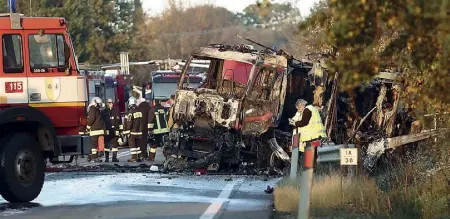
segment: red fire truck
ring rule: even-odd
[[[126,104],[130,96],[130,95],[132,88],[131,82],[132,78],[131,75],[119,75],[119,74],[115,76],[116,85],[115,94],[115,102],[121,115],[124,115],[126,112]]]
[[[113,74],[108,74],[104,71],[95,70],[89,69],[83,69],[79,71],[86,76],[88,80],[88,97],[89,103],[94,97],[98,97],[106,103],[107,99],[112,98],[117,103],[124,102],[117,97],[125,95],[118,95],[123,92],[117,90],[123,85],[117,83],[117,76]],[[78,66],[81,68],[83,65]],[[120,76],[119,79],[120,81]]]
[[[87,78],[79,72],[71,39],[68,33],[65,18],[29,17],[14,13],[0,15],[0,37],[2,41],[0,65],[0,193],[8,202],[26,202],[34,200],[39,194],[44,182],[45,167],[44,160],[48,158],[53,163],[59,163],[58,156],[71,156],[70,162],[75,155],[90,154],[90,137],[78,135],[78,127],[86,124],[87,88]]]
[[[178,83],[181,77],[181,71],[156,71],[152,73],[152,81],[147,84],[146,90],[151,90],[151,93],[147,92],[144,97],[149,100],[159,100],[162,106],[169,108],[171,104],[173,104],[170,100],[171,95],[175,95]],[[184,80],[187,82],[189,79],[189,88],[196,88],[200,86],[204,80],[204,76],[198,72],[191,72]]]

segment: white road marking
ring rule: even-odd
[[[220,194],[214,201],[205,211],[200,217],[200,219],[213,219],[215,216],[220,210],[223,204],[224,203],[229,200],[229,197],[235,185],[243,181],[241,180],[236,180],[238,181],[233,181],[229,183],[225,186]]]

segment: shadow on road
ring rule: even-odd
[[[38,203],[0,203],[0,212],[3,212],[9,210],[17,210],[24,211],[29,209],[38,207],[42,207],[42,205]]]
[[[113,175],[114,175],[118,173],[98,172],[59,172],[55,173],[50,173],[45,176],[45,180],[48,182],[49,181],[57,181],[61,180],[78,179],[88,179],[94,177],[99,177]]]

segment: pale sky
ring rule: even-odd
[[[182,0],[186,2],[186,5],[195,5],[209,3],[226,8],[233,12],[239,12],[249,5],[256,3],[256,0]],[[168,5],[168,0],[143,0],[143,7],[151,16],[156,13],[157,14],[161,13]],[[276,0],[273,2],[279,3],[290,2],[294,2],[300,10],[302,17],[309,16],[311,7],[320,0]]]

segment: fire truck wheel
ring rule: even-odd
[[[45,170],[44,159],[38,143],[33,137],[33,136],[27,133],[17,133],[3,137],[0,141],[0,160],[2,161],[0,165],[0,193],[4,199],[12,203],[29,202],[35,199],[40,194],[45,178]]]

